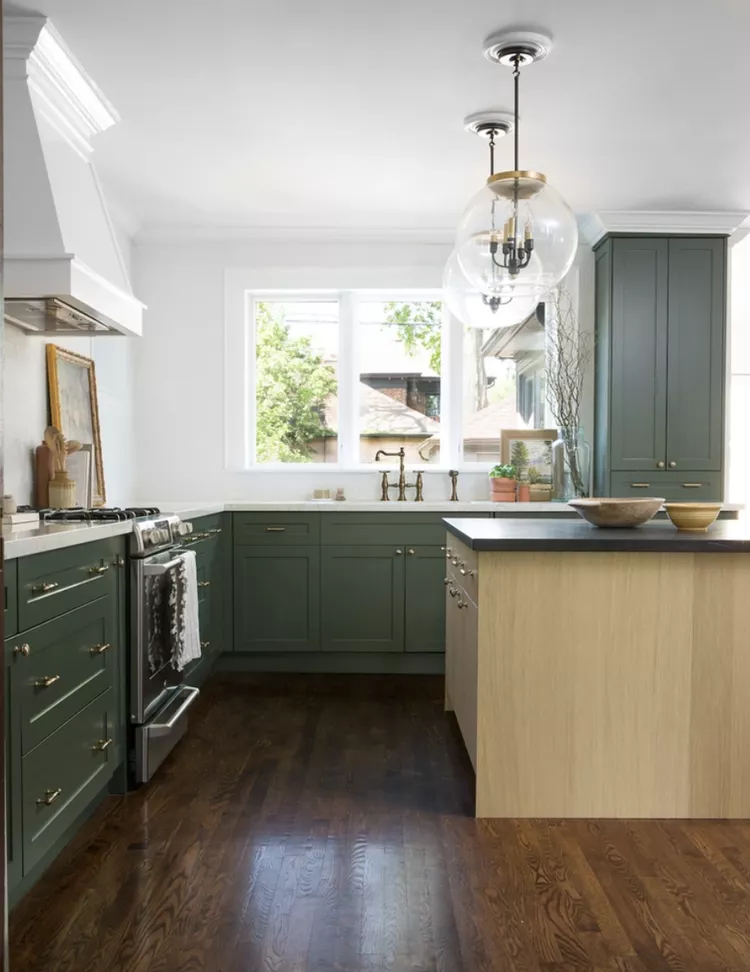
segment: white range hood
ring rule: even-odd
[[[141,335],[144,306],[133,294],[112,223],[92,161],[91,138],[119,120],[117,114],[72,55],[47,19],[39,15],[4,17],[4,79],[5,319],[31,333]]]

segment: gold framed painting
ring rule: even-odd
[[[557,438],[557,430],[541,429],[526,429],[514,430],[502,429],[501,434],[501,463],[516,465],[520,476],[530,476],[531,481],[546,485],[552,482],[552,444]]]
[[[72,439],[91,444],[94,471],[92,500],[94,506],[102,506],[107,502],[103,466],[95,368],[94,360],[52,344],[47,344],[47,367],[50,403],[51,424],[60,430],[67,439]]]

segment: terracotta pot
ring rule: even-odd
[[[530,502],[530,496],[531,488],[530,484],[526,483],[519,483],[518,487],[518,491],[517,502]]]
[[[497,502],[515,502],[516,498],[516,483],[514,479],[502,477],[490,477],[490,486],[491,500]]]

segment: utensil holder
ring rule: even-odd
[[[49,484],[49,504],[51,508],[58,509],[68,509],[75,506],[76,494],[76,484],[74,480],[70,479],[66,471],[57,471]]]

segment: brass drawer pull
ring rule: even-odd
[[[37,805],[44,805],[48,806],[55,802],[61,794],[63,789],[58,788],[53,790],[49,789],[45,791],[45,796],[36,800]]]
[[[92,654],[102,654],[108,650],[112,647],[110,643],[101,643],[103,644],[98,644],[91,647],[90,652]]]
[[[475,576],[476,572],[475,570],[471,569],[460,568],[460,573],[465,576],[469,576],[471,577]]]
[[[27,657],[29,656],[31,650],[30,647],[27,643],[25,643],[19,646],[15,646],[13,650],[14,654],[18,654]]]
[[[212,582],[208,581],[201,581],[197,582],[197,587],[200,588],[206,588],[210,586]]]
[[[46,582],[32,587],[31,590],[32,595],[36,595],[48,593],[56,589],[60,586],[59,582]]]
[[[285,532],[286,528],[285,527],[271,526],[266,527],[266,532],[276,532],[280,533]]]
[[[60,680],[61,676],[59,675],[45,676],[35,680],[34,682],[34,686],[44,688],[49,687],[54,684]]]
[[[93,567],[89,568],[88,573],[93,576],[102,575],[110,569],[109,565],[100,565],[102,566]]]
[[[682,486],[684,488],[699,488],[704,484],[700,483],[683,483]]]
[[[211,646],[209,641],[204,641],[206,642],[200,642],[200,646],[202,650],[206,649]]]
[[[649,483],[632,483],[630,484],[631,488],[649,488],[651,484]]]
[[[222,533],[222,528],[212,528],[214,529],[209,529],[207,532],[211,535],[217,535]]]
[[[108,738],[108,739],[97,742],[92,748],[95,752],[102,752],[106,751],[108,747],[112,744],[113,740],[112,738]]]

